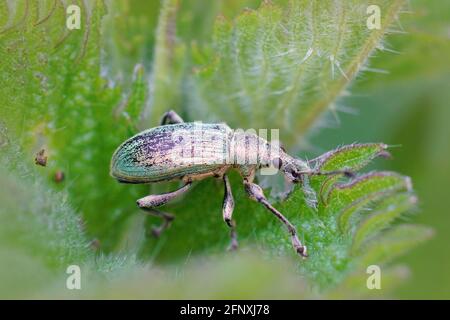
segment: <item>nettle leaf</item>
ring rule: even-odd
[[[41,175],[40,168],[28,166],[23,153],[17,145],[10,144],[0,147],[0,187],[2,191],[0,195],[0,248],[12,254],[23,252],[35,258],[41,258],[45,264],[53,268],[57,268],[72,263],[80,263],[94,257],[94,252],[90,246],[90,242],[83,232],[83,224],[81,219],[75,212],[68,202],[66,190],[56,191],[52,190],[49,181]],[[20,175],[20,179],[14,176],[13,171]]]
[[[324,172],[338,170],[348,170],[349,172],[361,170],[377,157],[389,157],[389,154],[387,150],[388,146],[380,143],[371,143],[369,144],[355,144],[339,148],[328,152],[317,158],[310,161],[310,166],[317,170]],[[314,179],[313,182],[318,187],[317,183],[321,183],[319,195],[323,203],[326,203],[326,197],[328,196],[331,186],[341,178],[338,174],[334,176],[324,177],[319,177]]]
[[[214,27],[212,49],[207,47],[199,62],[195,76],[190,80],[189,103],[187,110],[191,119],[224,121],[235,127],[282,128],[281,139],[289,147],[298,142],[318,120],[319,118],[340,95],[365,64],[367,59],[380,42],[388,27],[396,18],[403,4],[402,0],[354,1],[313,1],[299,0],[289,1],[287,5],[281,5],[276,2],[264,1],[258,10],[248,9],[231,21],[222,16],[218,17]],[[382,16],[380,29],[370,30],[367,26],[367,9],[369,5],[378,5]]]
[[[100,272],[100,288],[104,275],[121,268],[154,279],[159,274],[136,269],[135,253],[139,262],[174,264],[178,273],[191,255],[222,255],[229,242],[229,230],[222,218],[223,184],[212,179],[196,184],[188,195],[161,209],[178,216],[170,228],[158,241],[150,236],[150,228],[159,221],[143,215],[135,206],[135,200],[150,192],[146,186],[120,185],[109,176],[110,156],[119,144],[138,130],[156,124],[166,109],[179,109],[189,120],[224,121],[236,127],[283,128],[280,140],[292,147],[304,136],[361,70],[401,8],[403,1],[376,0],[369,3],[379,5],[382,17],[381,29],[369,30],[366,25],[368,1],[291,1],[287,4],[266,1],[256,10],[247,10],[231,21],[220,15],[215,23],[211,43],[205,38],[202,43],[186,43],[177,34],[179,3],[174,0],[163,1],[154,40],[148,46],[153,48],[151,75],[142,64],[136,64],[131,82],[124,85],[101,76],[120,71],[102,69],[100,62],[102,47],[101,22],[106,10],[103,1],[48,1],[8,1],[0,3],[0,94],[3,98],[0,110],[0,157],[3,166],[0,183],[8,192],[1,195],[2,235],[21,251],[31,250],[49,265],[57,266],[77,260]],[[225,269],[217,262],[211,269],[224,277],[214,282],[214,291],[222,286],[226,293],[247,290],[247,286],[264,289],[267,273],[286,284],[299,277],[301,288],[284,287],[286,296],[304,295],[304,288],[332,289],[359,275],[368,263],[385,266],[393,259],[429,237],[432,232],[427,228],[397,223],[405,212],[415,207],[415,197],[409,178],[390,172],[371,172],[353,177],[311,177],[308,186],[296,187],[287,200],[274,203],[298,228],[302,240],[309,247],[310,257],[302,262],[294,252],[285,229],[263,206],[248,199],[242,186],[242,178],[235,172],[230,174],[236,204],[234,216],[242,249],[257,245],[258,256],[266,259],[291,257],[294,265],[288,269],[297,273],[294,277],[269,272],[270,268],[263,267],[260,274],[253,278],[254,264],[262,264],[260,257],[245,262],[240,278],[249,280],[238,289],[228,285],[241,264],[229,259]],[[321,171],[343,170],[360,171],[378,156],[388,156],[385,144],[355,144],[337,149],[310,162],[313,167]],[[66,9],[69,4],[81,5],[82,30],[65,29]],[[200,264],[187,271],[186,278],[202,279],[209,268]],[[45,149],[48,159],[47,167],[35,167],[33,160],[37,151]],[[118,51],[132,53],[142,40],[133,38],[128,49],[124,41]],[[175,281],[167,296],[174,296],[182,282]],[[130,70],[130,61],[117,64],[120,70]],[[64,181],[55,181],[55,172],[64,172]],[[310,206],[309,196],[316,198],[317,206]],[[9,146],[17,146],[17,150],[3,151]],[[116,293],[128,285],[119,283]],[[164,280],[154,290],[164,287]],[[121,249],[126,255],[116,255]],[[94,251],[101,252],[98,260]]]
[[[185,66],[186,49],[183,43],[177,40],[175,32],[178,7],[178,0],[167,0],[162,3],[161,10],[156,31],[156,40],[154,54],[151,84],[150,100],[148,108],[144,112],[144,119],[142,123],[142,127],[154,126],[159,124],[160,117],[169,109],[179,110],[182,103],[181,96],[182,83],[181,83]]]
[[[360,223],[355,231],[353,242],[352,250],[356,252],[356,251],[360,250],[365,240],[378,233],[389,226],[393,221],[401,216],[406,212],[411,211],[417,205],[417,198],[411,193],[401,193],[390,196],[384,195],[383,200],[373,208],[371,213]]]
[[[431,229],[417,226],[392,226],[392,222],[416,207],[417,199],[413,193],[410,178],[391,172],[372,172],[351,179],[347,182],[334,181],[321,177],[313,178],[311,185],[315,192],[322,192],[325,188],[329,189],[327,196],[319,204],[317,209],[311,208],[307,209],[298,205],[304,196],[301,189],[297,189],[293,196],[297,205],[292,207],[301,217],[297,219],[299,228],[304,234],[304,238],[311,246],[311,259],[300,268],[312,278],[316,284],[329,286],[333,283],[338,283],[351,273],[358,279],[368,265],[373,264],[383,266],[397,256],[407,251],[431,236]],[[386,155],[386,146],[382,144],[355,144],[329,152],[313,161],[321,170],[355,170],[363,168],[373,157]],[[404,230],[410,230],[413,238],[409,243],[403,236],[408,232]],[[291,205],[281,204],[286,209],[288,213]]]
[[[147,83],[145,78],[145,74],[144,67],[139,64],[135,66],[133,76],[133,81],[131,87],[130,92],[126,98],[113,110],[115,118],[127,122],[129,135],[130,136],[134,135],[139,129],[139,122],[141,119],[142,114],[142,110],[147,98]]]
[[[367,266],[373,264],[383,264],[388,262],[410,250],[412,248],[423,242],[433,236],[433,230],[428,227],[416,225],[400,225],[381,234],[368,245],[361,257],[360,264]]]
[[[135,69],[134,79],[128,86],[130,90],[126,91],[101,76],[101,42],[100,25],[106,9],[102,1],[83,2],[45,1],[8,2],[12,7],[2,16],[1,21],[18,16],[22,17],[19,23],[14,23],[0,35],[0,95],[4,98],[0,112],[1,119],[9,131],[11,142],[19,144],[24,148],[24,155],[32,160],[37,151],[45,149],[49,161],[44,174],[50,177],[52,187],[56,189],[67,188],[70,195],[70,202],[83,218],[88,236],[97,241],[102,249],[108,252],[118,247],[133,213],[137,211],[133,203],[146,188],[125,188],[114,181],[109,174],[109,165],[112,153],[119,144],[136,132],[147,95],[147,85],[144,69],[138,65]],[[66,28],[66,7],[71,4],[79,5],[81,10],[81,29],[70,30]],[[53,174],[58,171],[64,172],[65,180],[59,184],[53,182]]]
[[[360,170],[370,163],[375,158],[380,156],[389,157],[389,153],[387,152],[388,146],[381,143],[373,143],[369,144],[357,144],[345,146],[332,151],[330,151],[315,159],[310,161],[310,164],[315,168],[322,171],[331,171],[340,169],[353,170]]]
[[[339,227],[344,231],[349,229],[350,221],[353,215],[366,206],[369,202],[390,194],[401,191],[410,191],[411,187],[410,179],[391,172],[374,172],[359,177],[351,182],[344,184],[336,184],[331,190],[326,200],[327,207],[326,211],[330,213],[339,213]]]
[[[161,1],[147,1],[123,0],[121,1],[113,1],[107,2],[108,14],[103,17],[101,29],[102,35],[102,48],[104,52],[102,56],[102,73],[114,81],[119,82],[121,86],[129,87],[132,82],[133,71],[137,64],[142,65],[146,70],[150,70],[153,54],[156,35],[154,31],[157,25]]]

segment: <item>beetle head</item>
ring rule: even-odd
[[[326,171],[322,171],[319,169],[314,169],[315,165],[313,163],[313,167],[310,167],[309,163],[303,160],[291,157],[290,161],[286,163],[282,170],[287,178],[293,183],[303,183],[303,177],[310,176],[330,176],[341,175],[350,178],[354,178],[354,172],[350,170],[345,169],[339,170]]]
[[[312,171],[308,165],[308,163],[300,159],[294,158],[285,153],[281,157],[277,158],[272,161],[275,167],[282,171],[288,180],[293,183],[298,183],[302,181],[302,176]]]

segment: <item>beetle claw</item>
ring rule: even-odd
[[[232,252],[237,250],[238,248],[238,241],[235,239],[233,239],[230,244],[228,248],[227,247],[227,251],[228,251]]]
[[[305,246],[301,246],[296,248],[296,251],[301,257],[306,258],[308,257],[307,251],[307,247]]]

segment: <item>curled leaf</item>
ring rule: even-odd
[[[402,176],[398,174],[390,172],[374,172],[360,176],[351,182],[344,184],[337,184],[332,187],[326,199],[327,211],[332,212],[338,215],[338,225],[342,231],[348,230],[350,220],[354,214],[365,207],[370,202],[387,195],[401,191],[408,191],[412,189],[410,178]]]
[[[381,231],[390,225],[390,223],[403,214],[415,207],[418,198],[410,193],[403,193],[391,196],[384,199],[373,210],[374,212],[367,216],[360,224],[357,228],[353,240],[352,251],[357,252],[361,247],[365,241],[375,234]]]
[[[388,145],[381,143],[368,143],[364,144],[355,144],[344,146],[328,152],[315,159],[310,161],[310,165],[319,171],[328,172],[326,171],[342,170],[357,171],[365,167],[375,158],[381,156],[385,157],[389,155],[387,151]],[[319,193],[323,203],[324,201],[327,196],[333,184],[339,180],[340,176],[336,175],[337,176],[319,177],[314,178],[320,182],[321,182],[320,192]]]
[[[354,171],[360,170],[367,165],[374,159],[379,156],[383,156],[385,157],[389,155],[387,151],[388,145],[381,143],[369,143],[365,144],[353,144],[341,147],[337,149],[330,151],[311,161],[312,165],[317,169],[321,171],[343,170],[344,169]]]

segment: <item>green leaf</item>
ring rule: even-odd
[[[353,216],[362,209],[370,202],[390,194],[402,191],[408,191],[412,189],[410,179],[391,172],[374,172],[359,177],[353,181],[345,184],[336,184],[330,191],[326,200],[327,212],[339,213],[339,225],[342,230],[348,230],[350,221]]]
[[[373,264],[384,264],[403,254],[419,244],[429,239],[433,236],[433,230],[428,227],[416,225],[401,225],[393,229],[387,231],[381,234],[366,247],[363,254],[360,259],[360,265],[367,266]]]
[[[8,145],[1,148],[0,168],[0,187],[2,191],[0,195],[0,247],[4,250],[24,252],[31,256],[40,258],[48,266],[53,268],[72,263],[76,263],[93,258],[94,252],[90,246],[90,242],[83,232],[83,222],[76,214],[68,202],[66,190],[55,192],[41,175],[38,168],[29,168],[25,160],[26,158],[17,146]],[[21,179],[16,179],[12,172],[20,175]]]
[[[389,157],[389,153],[386,151],[388,147],[387,145],[380,143],[372,143],[370,144],[354,144],[342,147],[332,151],[328,152],[321,156],[310,161],[314,168],[321,171],[345,170],[356,171],[361,169],[368,165],[375,158],[380,156]]]
[[[102,56],[102,71],[110,79],[129,89],[129,85],[132,83],[133,71],[136,65],[142,65],[144,69],[149,70],[152,65],[155,42],[156,35],[154,31],[157,25],[159,11],[160,9],[160,1],[121,0],[123,1],[111,1],[107,3],[108,10],[108,14],[103,17],[101,29],[102,35],[102,45],[104,52]]]
[[[374,158],[381,156],[386,158],[390,156],[386,150],[388,146],[381,143],[372,143],[368,144],[354,144],[342,147],[328,152],[317,158],[310,161],[310,164],[315,170],[323,172],[341,170],[346,170],[351,172],[355,172],[362,169],[370,163]],[[339,174],[334,176],[329,176],[315,177],[312,182],[316,184],[319,183],[321,184],[319,195],[323,203],[325,203],[330,191],[330,189],[340,178]]]
[[[147,83],[146,83],[144,67],[139,64],[135,66],[134,73],[134,77],[131,88],[131,91],[128,97],[120,104],[117,107],[114,111],[114,116],[117,118],[122,117],[128,123],[129,131],[130,136],[137,132],[142,111],[142,106],[144,105],[147,98]]]
[[[38,150],[45,149],[49,158],[45,176],[52,176],[57,171],[64,172],[65,179],[61,184],[51,183],[54,189],[67,188],[71,202],[86,222],[87,234],[98,241],[103,250],[110,251],[119,245],[133,212],[137,211],[133,203],[139,195],[139,190],[126,188],[117,184],[109,175],[109,165],[111,156],[116,147],[129,136],[135,133],[147,94],[147,85],[144,71],[141,66],[136,67],[130,93],[126,93],[118,86],[114,86],[101,76],[101,66],[99,62],[101,51],[100,23],[105,11],[104,2],[95,0],[88,6],[81,5],[82,30],[69,30],[60,26],[65,24],[67,3],[57,2],[55,9],[44,6],[44,2],[30,2],[30,7],[22,12],[24,18],[22,23],[4,33],[1,38],[0,59],[7,62],[1,64],[0,94],[6,98],[0,116],[8,129],[11,143],[23,146],[25,156],[31,159]],[[48,18],[36,25],[36,15],[48,12]]]
[[[167,0],[162,2],[162,6],[156,31],[156,40],[153,65],[153,69],[151,98],[149,108],[145,111],[142,126],[145,128],[158,125],[160,117],[169,109],[180,110],[181,100],[181,88],[182,72],[184,67],[185,47],[182,43],[177,40],[175,32],[176,28],[176,17],[179,7],[179,0]]]
[[[106,7],[102,1],[80,2],[82,13],[82,30],[69,31],[64,27],[68,2],[50,1],[0,2],[0,94],[3,98],[0,114],[0,187],[7,191],[0,195],[1,236],[0,255],[16,265],[29,262],[46,281],[16,285],[18,294],[31,288],[52,293],[64,283],[60,275],[67,263],[80,264],[92,277],[85,294],[90,297],[122,296],[133,290],[137,297],[228,297],[241,291],[242,298],[270,296],[274,288],[284,297],[323,296],[349,279],[359,276],[364,263],[384,264],[429,237],[429,229],[391,224],[414,205],[404,197],[414,197],[409,178],[394,173],[373,172],[349,181],[342,177],[311,177],[309,190],[322,199],[317,207],[310,207],[303,188],[296,187],[287,200],[273,203],[297,228],[310,253],[308,260],[301,261],[292,249],[290,238],[283,225],[261,205],[249,200],[242,186],[242,178],[235,172],[230,174],[236,205],[234,213],[242,251],[255,246],[258,258],[244,255],[222,257],[229,241],[229,230],[222,218],[223,184],[216,180],[201,181],[188,194],[162,209],[178,216],[170,228],[160,239],[151,238],[149,230],[158,220],[144,215],[135,205],[135,200],[150,192],[146,186],[120,185],[108,175],[110,157],[117,146],[139,129],[156,124],[167,109],[177,109],[188,119],[223,121],[237,127],[282,128],[282,141],[292,147],[316,124],[320,116],[344,91],[365,64],[373,49],[379,45],[388,25],[394,20],[403,2],[382,0],[371,2],[380,6],[383,18],[381,30],[368,30],[365,26],[367,1],[296,1],[271,3],[266,0],[257,10],[247,9],[232,21],[224,17],[243,6],[238,0],[220,15],[209,31],[207,22],[212,16],[203,17],[200,36],[190,29],[189,21],[197,21],[200,5],[172,0],[162,1],[155,35],[139,35],[141,25],[153,27],[156,13],[150,21],[114,19],[118,7],[131,12],[139,9],[126,7],[132,2],[112,5],[109,23],[118,22],[116,29],[101,32]],[[376,157],[386,155],[386,144],[353,144],[328,153],[310,162],[317,169],[328,171],[347,169],[359,171]],[[33,162],[36,152],[42,149],[48,154],[48,167],[36,167]],[[205,15],[215,14],[224,3],[205,5]],[[112,45],[103,43],[111,33],[117,37]],[[55,172],[64,172],[65,180],[54,181]],[[370,212],[360,224],[357,219],[364,211]],[[206,274],[210,286],[207,291],[202,281]],[[279,269],[278,260],[290,264]],[[393,271],[392,283],[400,275]],[[101,64],[104,48],[108,53]]]
[[[388,27],[396,17],[403,4],[402,0],[390,1],[315,1],[297,0],[285,5],[264,1],[259,9],[245,11],[231,22],[222,16],[217,19],[214,30],[212,49],[204,49],[209,63],[199,67],[190,84],[188,109],[190,118],[226,121],[233,126],[248,128],[256,125],[260,128],[283,128],[281,139],[288,146],[292,146],[298,139],[303,137],[335,100],[339,97],[361,68],[383,37]],[[368,17],[366,10],[369,4],[379,5],[381,12],[382,20],[380,29],[370,30],[365,26]]]
[[[388,227],[392,221],[399,217],[405,212],[407,212],[414,208],[417,202],[417,198],[409,193],[404,193],[402,194],[394,195],[390,197],[386,197],[383,201],[374,208],[372,213],[365,218],[356,229],[352,249],[355,252],[361,249],[362,244],[372,235]]]

